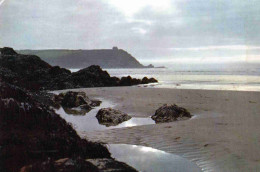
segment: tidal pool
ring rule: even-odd
[[[102,102],[100,106],[96,107],[84,115],[77,115],[67,114],[62,107],[55,111],[58,114],[68,122],[71,123],[76,130],[81,132],[82,131],[94,131],[111,129],[116,128],[130,127],[135,126],[142,125],[155,124],[155,123],[150,117],[148,118],[139,118],[133,117],[129,120],[122,123],[116,126],[113,126],[107,127],[104,125],[99,124],[99,123],[96,117],[95,117],[99,110],[102,108],[112,107],[112,108],[116,105],[110,102],[99,98]]]
[[[165,172],[201,172],[202,170],[194,163],[182,157],[149,147],[139,146],[135,145],[119,144],[109,144],[107,146],[113,158],[117,159],[119,161],[124,162],[133,167],[137,170],[143,172],[156,172],[160,171]]]

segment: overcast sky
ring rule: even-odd
[[[235,62],[239,61],[260,62],[260,0],[4,0],[0,0],[0,47],[7,46],[13,47],[16,49],[52,49],[56,48],[71,49],[86,49],[109,48],[116,46],[126,50],[138,59],[142,61],[160,61],[185,62],[191,61],[200,63],[203,62]]]

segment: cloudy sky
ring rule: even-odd
[[[126,50],[138,59],[144,62],[154,62],[159,61],[167,63],[169,61],[174,63],[183,62],[206,63],[211,62],[215,63],[222,62],[239,62],[243,61],[255,63],[260,61],[260,0],[0,0],[0,47],[7,46],[13,47],[16,49],[52,49],[56,48],[81,49],[112,48],[113,45]]]

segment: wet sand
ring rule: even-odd
[[[194,162],[204,171],[260,171],[260,92],[217,91],[207,90],[187,90],[173,89],[151,88],[127,87],[115,88],[95,88],[79,89],[86,91],[87,95],[91,97],[101,97],[116,104],[116,108],[129,114],[136,117],[147,117],[152,116],[156,109],[166,103],[170,104],[174,103],[187,109],[195,116],[189,120],[160,124],[139,126],[91,132],[79,133],[82,136],[94,141],[98,141],[113,144],[131,144],[147,146],[179,155]]]

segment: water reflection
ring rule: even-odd
[[[112,144],[108,145],[109,150],[114,158],[118,160],[126,163],[133,167],[139,171],[155,172],[159,171],[170,172],[201,172],[200,168],[194,163],[191,162],[179,156],[155,149],[148,147],[132,145],[120,144]]]
[[[142,125],[155,124],[155,122],[150,118],[136,118],[134,117],[129,120],[122,123],[116,126],[112,126],[108,127],[99,124],[97,118],[95,117],[98,111],[102,108],[112,107],[112,109],[115,105],[110,102],[99,98],[102,102],[100,106],[93,109],[85,115],[84,116],[80,116],[70,115],[66,113],[62,107],[60,109],[56,110],[57,115],[58,114],[68,122],[73,124],[73,125],[77,131],[89,131],[104,130],[116,128],[130,127],[135,126]]]

